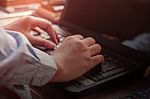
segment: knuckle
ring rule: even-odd
[[[23,17],[25,21],[31,21],[33,18],[33,16],[25,16]]]
[[[73,43],[74,47],[78,50],[80,50],[80,52],[85,52],[87,50],[84,45],[80,40],[75,40]]]
[[[80,50],[78,49],[82,50],[86,48],[85,47],[82,41],[77,38],[73,36],[70,36],[65,39],[68,43],[69,44],[75,49],[76,49]]]
[[[28,24],[31,24],[33,20],[33,16],[25,16],[20,19],[23,23],[24,22],[25,25]],[[29,25],[27,25],[27,26],[28,26]]]
[[[72,36],[70,36],[65,39],[67,40],[74,40],[76,38]]]
[[[83,47],[84,43],[83,45],[83,42],[75,37],[73,37],[73,36],[68,39],[72,40],[73,44],[77,47]]]

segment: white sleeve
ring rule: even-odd
[[[22,34],[12,31],[7,31],[7,32],[0,29],[0,70],[0,83],[3,84],[23,85],[34,85],[38,86],[46,84],[55,74],[57,67],[52,57],[52,56],[49,55],[35,48],[33,48],[27,39]]]

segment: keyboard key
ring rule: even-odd
[[[87,78],[89,78],[89,79],[94,81],[97,82],[105,78],[101,75],[95,74],[96,75],[87,74],[83,75]]]
[[[96,77],[100,80],[104,79],[104,76],[100,75],[96,75]]]
[[[100,79],[97,77],[95,76],[94,75],[91,79],[96,82],[98,82]]]
[[[102,71],[105,72],[109,71],[113,66],[114,65],[112,65],[107,62],[106,61],[103,65],[102,63]]]
[[[126,69],[122,67],[122,68],[113,69],[113,70],[103,73],[102,75],[104,78],[117,74],[126,70]]]
[[[92,84],[95,83],[95,82],[87,78],[82,76],[83,77],[78,78],[77,80],[82,84],[87,86]]]
[[[44,39],[50,40],[50,36],[46,33],[41,33],[41,35],[40,36]]]
[[[81,82],[77,81],[73,84],[77,87],[80,87],[82,85]]]

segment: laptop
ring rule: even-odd
[[[85,37],[93,37],[96,41],[96,42],[102,46],[102,50],[101,54],[104,56],[105,60],[106,61],[102,64],[98,64],[97,66],[80,77],[72,81],[66,82],[60,84],[61,88],[63,89],[71,95],[80,96],[88,95],[88,94],[99,90],[105,87],[108,87],[115,82],[120,82],[123,80],[134,77],[135,78],[141,76],[145,71],[148,65],[147,60],[146,62],[147,56],[143,53],[138,51],[121,44],[121,42],[115,42],[106,38],[102,37],[103,32],[104,33],[110,34],[118,32],[116,33],[122,33],[123,29],[120,25],[119,21],[115,21],[114,19],[118,20],[117,16],[116,15],[111,17],[109,14],[112,15],[111,10],[112,12],[112,9],[108,7],[107,9],[107,5],[105,1],[99,0],[67,0],[60,20],[58,24],[59,25],[54,25],[54,26],[56,30],[59,34],[61,38],[61,42],[66,37],[71,35],[80,34],[84,36]],[[47,53],[51,54],[51,50],[46,50]]]

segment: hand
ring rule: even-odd
[[[74,35],[76,36],[71,36],[67,38],[63,41],[62,45],[54,51],[53,55],[52,55],[58,67],[57,71],[54,77],[51,81],[52,82],[59,82],[72,80],[80,76],[88,71],[96,65],[103,61],[104,60],[102,55],[99,55],[101,48],[99,44],[95,44],[95,40],[92,38],[91,37],[87,38],[84,39],[83,36],[79,35]]]
[[[54,48],[56,44],[57,44],[59,39],[58,38],[56,33],[51,24],[51,23],[46,20],[40,18],[29,16],[25,16],[27,17],[23,17],[17,20],[12,23],[8,24],[9,25],[4,26],[4,29],[10,30],[17,31],[25,35],[32,44],[35,45],[42,46],[48,48]],[[32,30],[36,30],[36,27],[38,27],[47,32],[51,38],[53,40],[51,41],[47,40],[39,38],[40,37],[37,37],[30,35],[30,31]]]
[[[58,23],[58,22],[60,18],[61,13],[60,12],[58,13],[59,12],[55,13],[57,12],[52,12],[44,8],[40,7],[32,13],[32,16],[34,16],[46,19],[50,21],[54,24]],[[49,4],[48,7],[50,7]]]

